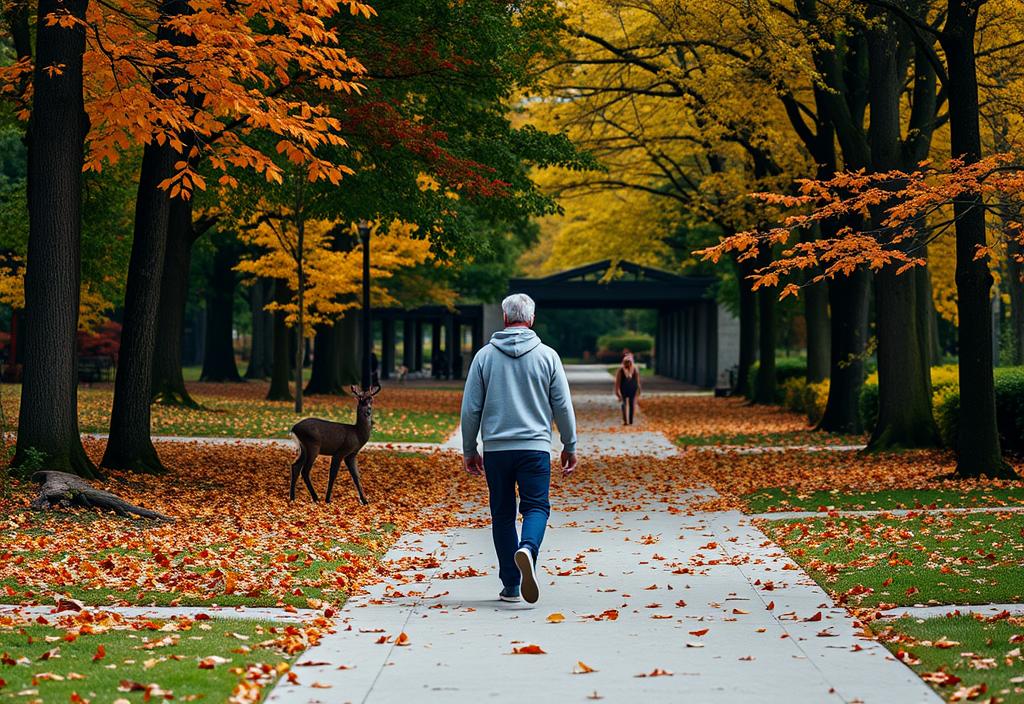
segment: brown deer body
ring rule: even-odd
[[[381,390],[379,385],[365,392],[352,387],[352,392],[358,401],[356,424],[338,423],[317,418],[307,418],[295,424],[290,431],[299,448],[299,456],[291,468],[289,501],[295,499],[297,481],[300,474],[314,502],[318,502],[318,496],[313,487],[310,477],[312,467],[317,457],[323,455],[332,457],[325,502],[330,503],[337,474],[342,460],[344,460],[357,490],[360,502],[364,505],[368,504],[363,491],[357,463],[357,454],[369,439],[372,427],[372,411],[373,397]]]

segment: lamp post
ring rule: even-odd
[[[365,219],[361,219],[358,224],[358,231],[362,246],[363,258],[362,291],[363,296],[362,311],[362,354],[361,385],[364,391],[369,390],[371,385],[371,356],[373,344],[372,337],[372,330],[370,314],[370,237],[371,229],[370,225]]]

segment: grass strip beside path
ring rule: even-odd
[[[909,618],[873,623],[873,629],[879,633],[880,639],[899,659],[909,666],[947,701],[1024,702],[1024,619],[1004,616],[987,619],[966,615],[933,618],[921,620]]]
[[[952,514],[923,512],[900,516],[830,516],[798,520],[758,521],[767,534],[842,604],[866,606],[882,605],[1017,603],[1024,601],[1024,515],[1009,512]]]
[[[258,685],[260,701],[265,688],[287,670],[292,658],[274,649],[256,646],[277,636],[271,632],[285,627],[267,622],[237,619],[213,619],[201,621],[150,622],[92,633],[90,628],[72,630],[41,624],[0,623],[0,702],[81,702],[90,701],[109,702],[120,699],[131,702],[162,701],[167,694],[177,701],[224,702],[238,686]]]
[[[1024,487],[979,487],[968,489],[898,489],[870,492],[859,492],[848,490],[821,490],[805,493],[782,488],[767,488],[741,497],[748,503],[750,513],[764,513],[784,511],[868,510],[965,508],[988,507],[1009,507],[1024,506]]]

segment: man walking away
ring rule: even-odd
[[[556,421],[562,440],[561,468],[568,475],[576,468],[576,423],[567,380],[558,354],[540,340],[532,328],[535,317],[535,302],[524,294],[512,294],[502,302],[505,329],[496,333],[473,359],[466,382],[461,415],[465,469],[473,476],[487,475],[492,521],[492,533],[499,564],[499,577],[503,586],[499,599],[516,603],[521,597],[531,604],[537,601],[540,593],[534,569],[550,512],[551,422]],[[521,538],[516,531],[516,487],[523,520]],[[483,436],[484,457],[477,450],[477,433]]]

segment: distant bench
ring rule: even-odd
[[[102,355],[100,356],[83,356],[78,358],[78,376],[80,382],[93,383],[101,381],[111,381],[113,375],[114,361],[111,356]]]

